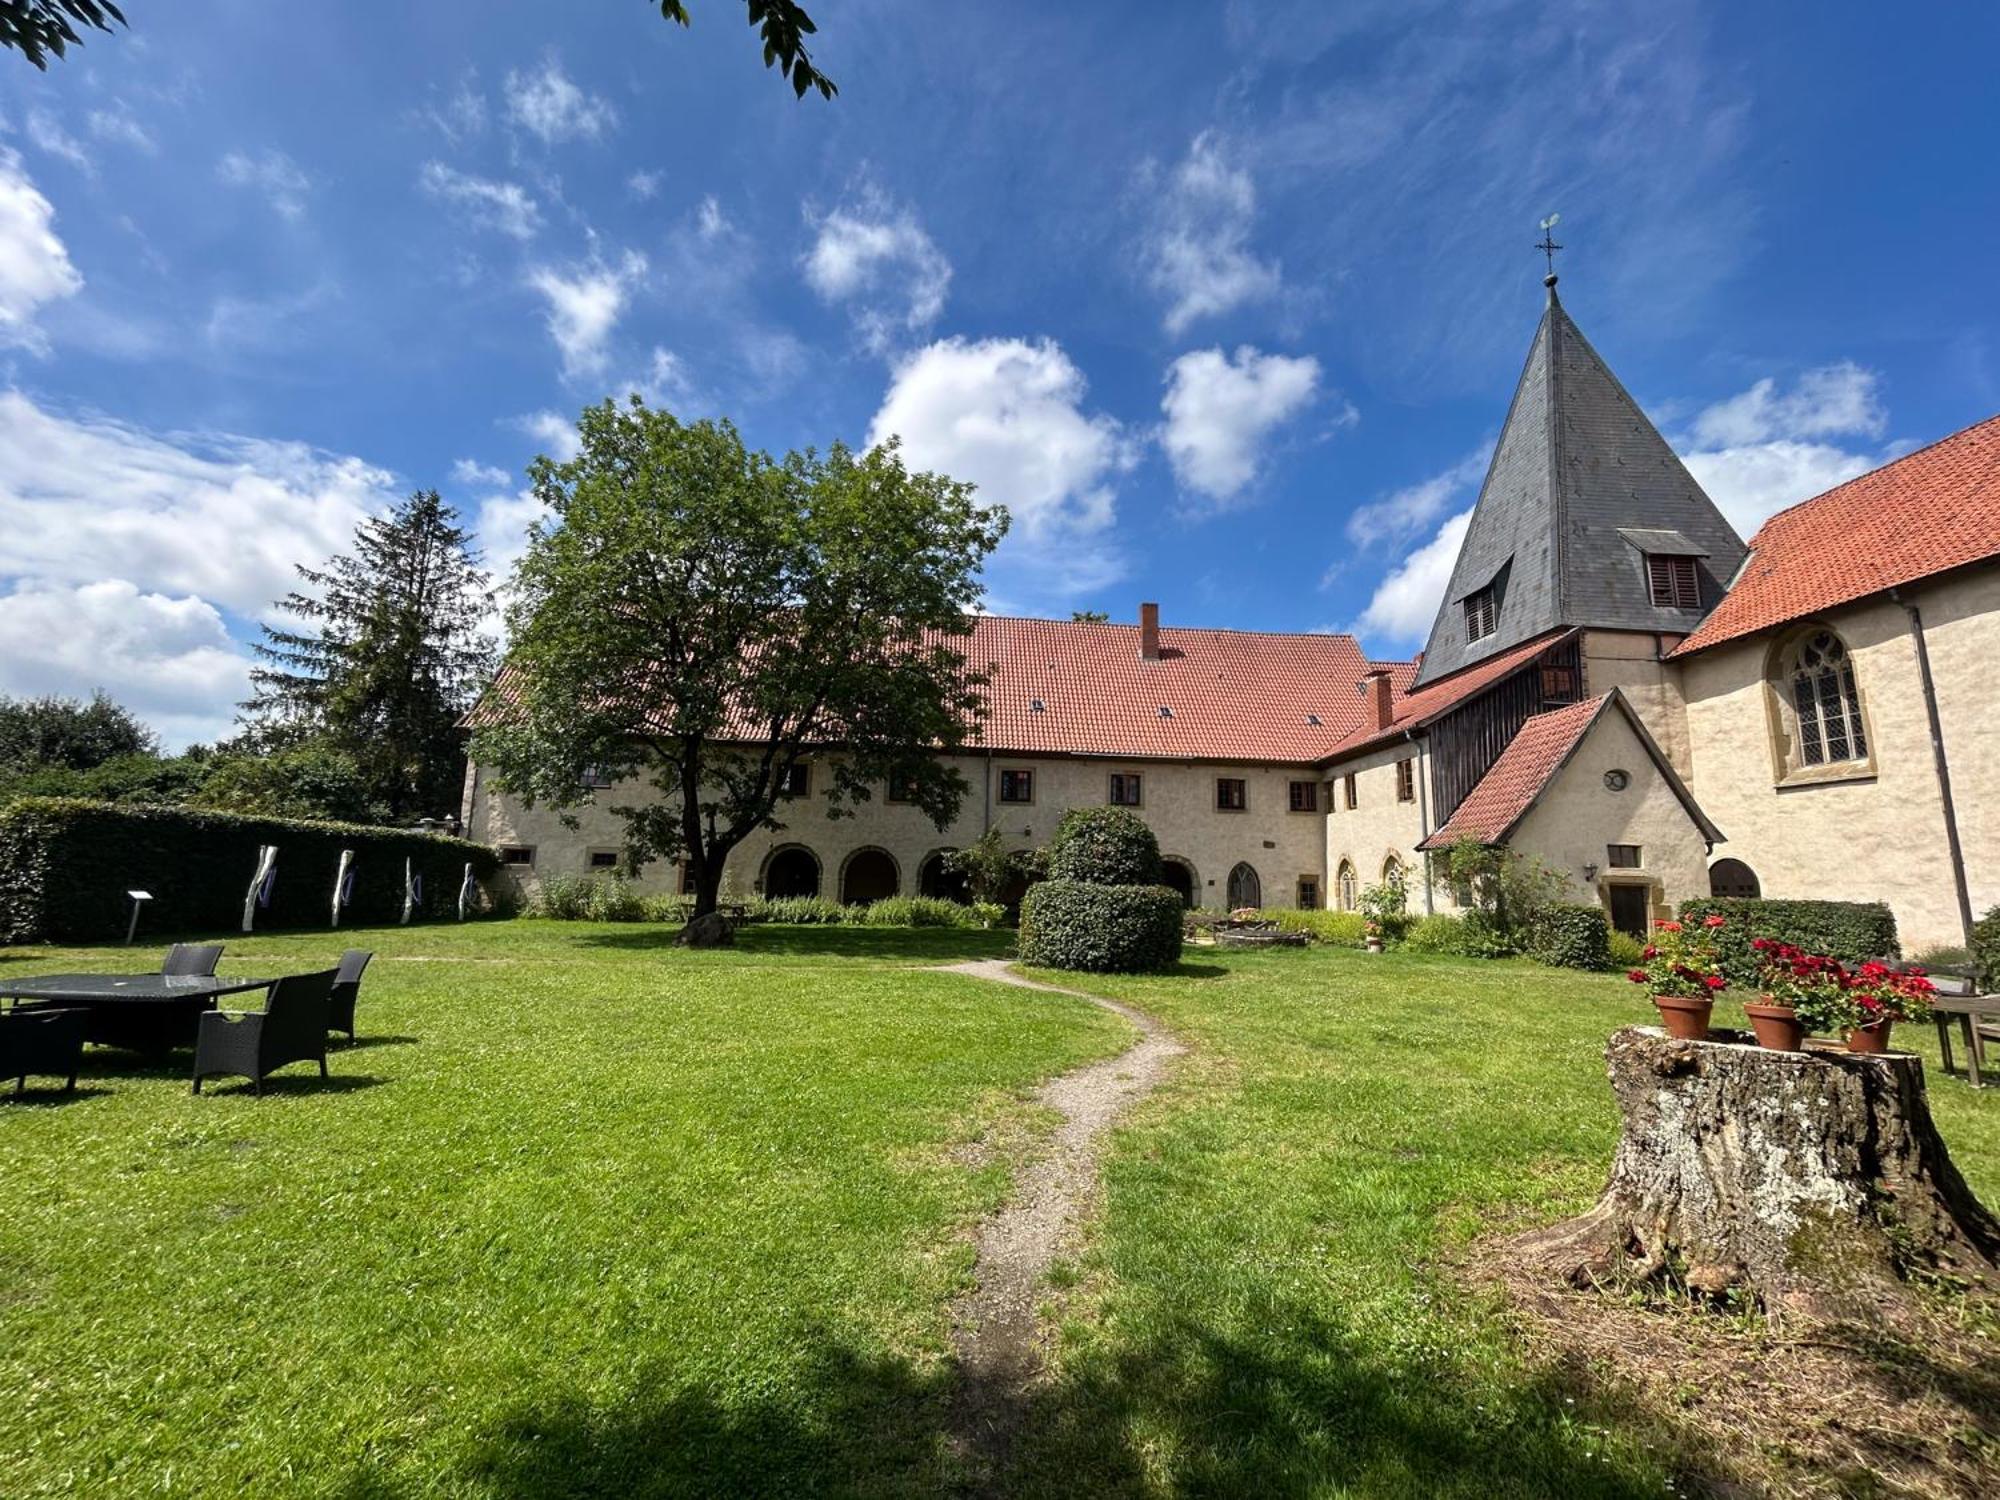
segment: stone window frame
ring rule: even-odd
[[[586,869],[590,871],[605,870],[616,870],[621,851],[614,847],[593,847],[586,850]]]
[[[1319,812],[1318,799],[1319,782],[1315,780],[1289,780],[1288,785],[1288,811],[1295,813],[1315,813]]]
[[[998,781],[995,794],[997,803],[1009,806],[1033,806],[1036,799],[1036,780],[1034,767],[998,767]],[[1008,796],[1010,778],[1025,778],[1026,796]]]
[[[795,800],[811,795],[812,776],[810,763],[800,760],[792,763],[780,777],[777,794],[780,799]]]
[[[1606,848],[1605,868],[1608,870],[1635,871],[1644,869],[1643,845],[1634,843],[1607,843]],[[1629,861],[1622,858],[1620,851],[1632,851]]]
[[[1295,885],[1295,909],[1306,910],[1317,910],[1321,908],[1319,891],[1320,881],[1316,872],[1298,875]]]
[[[1344,856],[1337,862],[1333,891],[1337,909],[1343,911],[1358,911],[1359,883],[1357,867],[1350,858]]]
[[[1245,777],[1217,777],[1215,781],[1215,809],[1220,812],[1243,813],[1248,811],[1248,783]],[[1230,800],[1224,789],[1234,787],[1234,801]]]
[[[1397,787],[1396,799],[1398,804],[1415,802],[1415,757],[1405,757],[1396,761]]]
[[[499,845],[496,851],[502,866],[512,868],[530,868],[534,867],[537,850],[535,846],[523,845]]]
[[[1345,774],[1344,781],[1344,801],[1346,810],[1353,811],[1358,809],[1358,772],[1350,771]]]
[[[1774,782],[1780,788],[1872,780],[1878,775],[1878,738],[1869,707],[1869,694],[1847,636],[1827,620],[1814,620],[1800,623],[1774,638],[1766,654],[1763,677]],[[1858,723],[1865,749],[1864,756],[1814,763],[1805,761],[1794,693],[1794,662],[1805,645],[1821,635],[1830,636],[1841,647],[1850,697],[1848,711]]]
[[[1108,773],[1107,786],[1107,806],[1134,808],[1143,807],[1143,773],[1134,771],[1117,771]],[[1129,792],[1130,796],[1121,796],[1121,792]]]

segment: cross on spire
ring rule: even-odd
[[[1545,278],[1545,285],[1553,289],[1557,280],[1553,262],[1554,254],[1564,248],[1561,244],[1554,242],[1552,232],[1560,217],[1559,213],[1552,213],[1540,222],[1545,237],[1534,246],[1544,252],[1547,263],[1547,274]]]

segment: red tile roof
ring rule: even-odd
[[[1161,627],[1159,660],[1142,660],[1138,626],[979,615],[961,646],[970,667],[990,672],[989,713],[974,745],[1004,753],[1311,764],[1361,725],[1368,706],[1356,688],[1373,665],[1390,669],[1393,683],[1413,676],[1414,663],[1368,663],[1351,635],[1271,633]],[[471,722],[498,710],[514,691],[510,668],[503,670]]]
[[[1670,654],[1680,657],[1979,560],[2000,556],[2000,416],[1996,416],[1771,517],[1751,540],[1752,555],[1732,588],[1700,627]]]
[[[1611,693],[1530,717],[1447,822],[1419,845],[1420,849],[1443,849],[1468,836],[1483,844],[1501,843],[1543,792],[1611,700]]]
[[[1373,663],[1390,668],[1393,691],[1390,725],[1378,730],[1365,721],[1332,748],[1331,757],[1344,757],[1402,737],[1408,731],[1428,723],[1514,672],[1574,632],[1565,629],[1549,632],[1411,692],[1408,685],[1415,675],[1416,663]]]

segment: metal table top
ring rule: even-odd
[[[275,979],[262,977],[84,973],[35,975],[15,977],[0,975],[0,996],[23,1000],[49,1000],[100,1003],[111,1002],[149,1004],[200,1001],[226,995],[270,988]]]

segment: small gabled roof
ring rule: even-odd
[[[1525,724],[1447,822],[1418,845],[1421,850],[1442,850],[1467,837],[1486,845],[1503,844],[1560,773],[1601,717],[1615,708],[1631,726],[1656,766],[1712,847],[1724,837],[1702,811],[1621,692],[1615,688],[1601,696],[1533,716]]]
[[[1451,676],[1416,688],[1411,685],[1416,673],[1414,663],[1369,663],[1389,670],[1392,688],[1390,724],[1378,729],[1369,721],[1357,726],[1329,750],[1325,760],[1333,762],[1403,737],[1410,731],[1425,726],[1522,668],[1551,647],[1573,636],[1575,631],[1559,630],[1532,639]]]
[[[2000,556],[2000,416],[1995,416],[1770,517],[1754,537],[1750,556],[1737,581],[1710,615],[1671,655],[1678,658],[1965,565]]]

